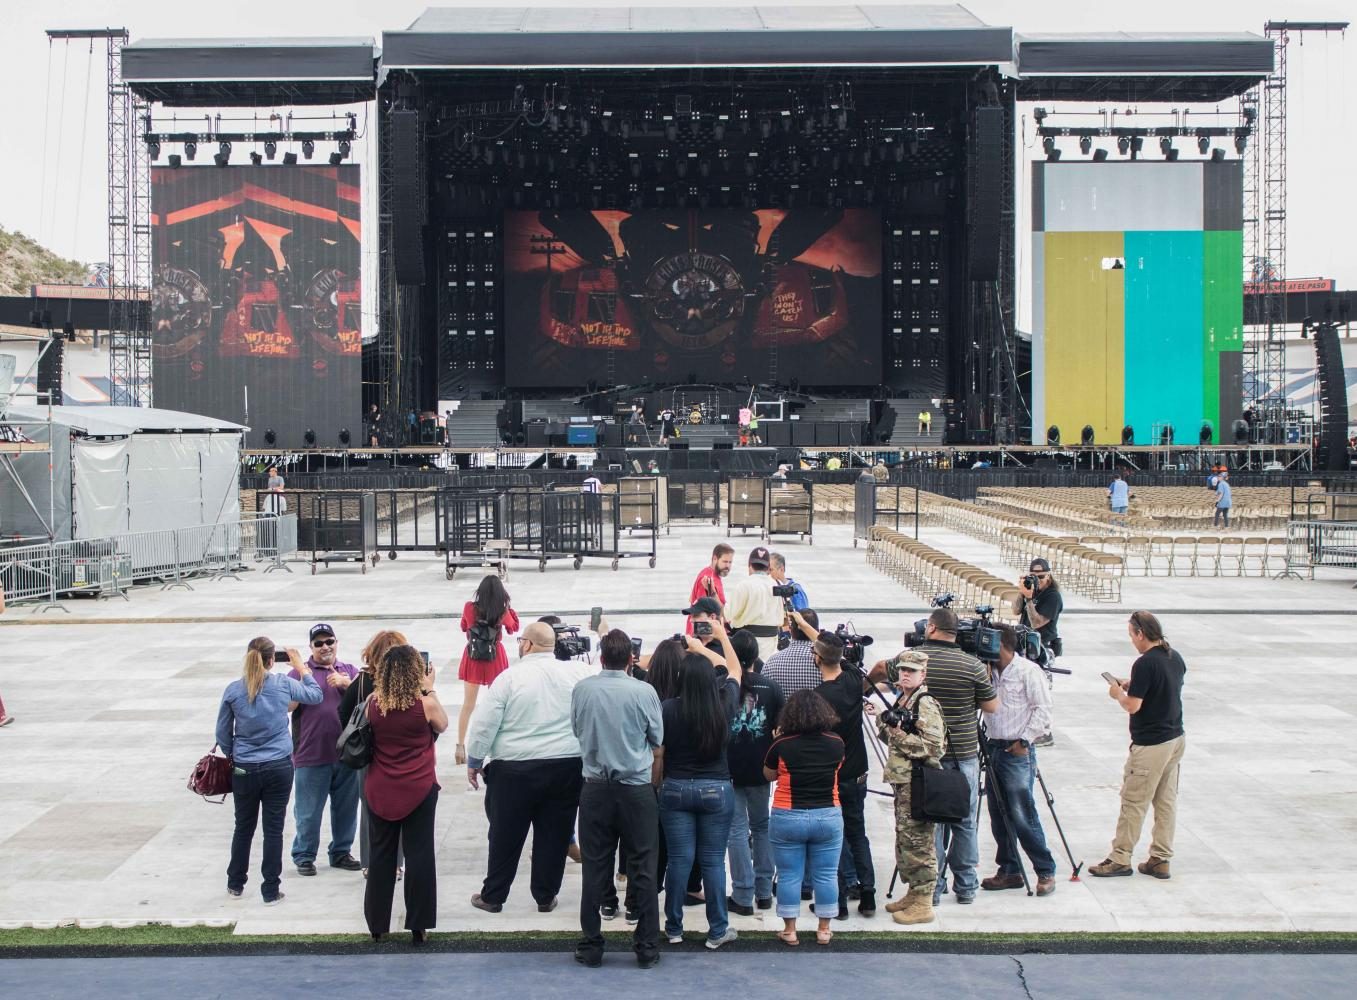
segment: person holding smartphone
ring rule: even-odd
[[[216,725],[216,740],[221,750],[232,762],[232,790],[235,812],[235,824],[227,873],[227,894],[239,898],[246,884],[253,836],[262,812],[263,822],[262,897],[266,906],[281,902],[282,839],[286,811],[293,783],[292,742],[289,721],[290,704],[319,705],[325,696],[311,670],[296,649],[277,650],[270,639],[259,636],[248,643],[241,677],[231,682],[224,691]],[[290,663],[298,678],[271,671],[275,662]]]

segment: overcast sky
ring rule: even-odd
[[[408,0],[235,0],[227,6],[186,4],[179,0],[126,0],[118,3],[66,0],[57,5],[8,3],[0,19],[7,37],[6,56],[0,63],[0,91],[8,99],[10,127],[0,141],[0,225],[36,236],[62,255],[89,262],[107,259],[106,213],[104,52],[98,46],[91,57],[87,43],[48,45],[45,29],[126,25],[134,38],[362,35],[380,39],[381,31],[403,28],[430,4]],[[1357,122],[1347,61],[1357,54],[1357,39],[1293,41],[1290,56],[1289,215],[1289,276],[1332,276],[1344,288],[1357,288],[1357,254],[1353,250],[1357,203],[1349,184],[1357,149]],[[985,22],[1026,31],[1255,31],[1270,17],[1297,20],[1336,20],[1353,14],[1353,3],[1319,0],[1298,2],[1145,0],[1115,5],[1076,0],[974,0],[964,5]],[[481,1],[473,4],[441,3],[436,6],[522,6]],[[582,6],[555,0],[538,0],[537,6]],[[658,6],[597,1],[587,6]],[[729,6],[725,4],[688,0],[689,6]]]

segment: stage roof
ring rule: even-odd
[[[54,423],[86,435],[98,437],[112,437],[144,432],[235,432],[249,429],[243,425],[217,418],[167,409],[117,406],[62,406],[50,407],[51,418]],[[7,416],[14,421],[41,423],[48,419],[49,407],[11,403]]]
[[[140,96],[174,106],[337,104],[371,99],[387,70],[414,72],[634,68],[679,70],[724,67],[951,67],[994,66],[1016,77],[1021,100],[1214,100],[1242,93],[1272,70],[1273,42],[1249,33],[1167,33],[1015,34],[1011,28],[987,25],[961,5],[939,4],[819,7],[651,8],[429,8],[406,29],[384,32],[380,51],[369,38],[144,40],[123,48],[124,76]]]

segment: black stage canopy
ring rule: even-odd
[[[383,33],[382,51],[369,39],[145,40],[123,48],[124,76],[140,96],[172,106],[250,106],[348,103],[371,99],[385,71],[641,68],[766,67],[937,67],[994,66],[1018,79],[1020,100],[1218,100],[1241,93],[1272,71],[1273,42],[1248,33],[1198,34],[1015,34],[1011,28],[989,26],[958,4],[792,8],[430,8],[407,29]]]

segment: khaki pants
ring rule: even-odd
[[[1109,857],[1115,864],[1130,864],[1133,849],[1140,836],[1145,815],[1152,804],[1155,810],[1149,856],[1166,860],[1172,858],[1180,764],[1185,748],[1185,737],[1181,736],[1165,743],[1151,746],[1131,745],[1129,756],[1124,769],[1120,813]]]

